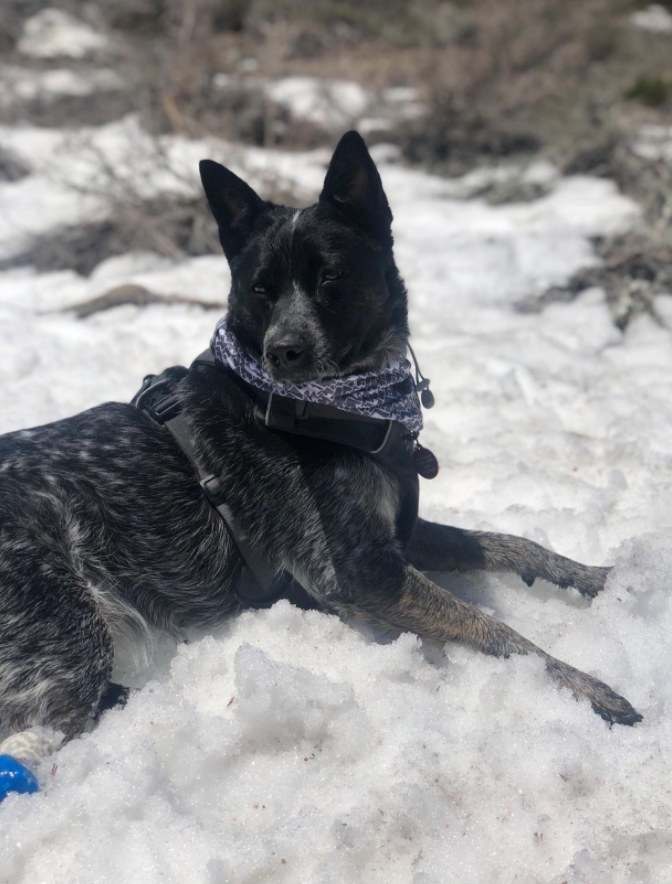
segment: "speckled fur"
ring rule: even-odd
[[[203,495],[189,463],[169,433],[127,404],[105,404],[64,421],[0,438],[0,732],[28,729],[51,728],[70,737],[82,729],[108,687],[115,646],[125,637],[217,623],[240,608],[232,587],[240,560],[224,525]],[[200,459],[220,479],[228,506],[272,566],[293,576],[319,604],[333,611],[358,614],[441,641],[462,640],[490,654],[540,653],[551,676],[610,721],[632,724],[640,718],[630,704],[601,682],[551,658],[513,630],[441,589],[416,569],[511,569],[529,583],[539,576],[593,597],[603,586],[609,569],[584,567],[523,539],[434,525],[418,519],[409,542],[397,535],[397,519],[401,497],[395,476],[371,457],[348,448],[266,430],[248,399],[229,385],[217,383],[217,369],[199,364],[177,387]],[[289,333],[302,355],[292,377],[318,377],[323,370],[346,372],[374,367],[405,350],[408,335],[406,293],[392,257],[391,214],[375,167],[358,135],[349,132],[336,149],[318,205],[300,212],[262,202],[240,179],[214,163],[203,164],[204,185],[232,271],[228,326],[263,358],[269,342]],[[335,267],[336,279],[324,277],[323,267]]]

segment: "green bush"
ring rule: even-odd
[[[670,89],[669,84],[657,76],[652,76],[642,75],[637,78],[626,93],[625,97],[638,102],[648,107],[660,107],[664,105],[668,102],[670,95]]]

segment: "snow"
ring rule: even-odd
[[[630,15],[630,21],[635,27],[652,32],[663,33],[668,33],[672,32],[672,15],[665,7],[658,4],[653,4]]]
[[[347,80],[324,80],[319,78],[292,76],[271,81],[266,84],[266,93],[270,99],[280,105],[287,107],[293,117],[328,126],[330,129],[346,127],[363,114],[372,101],[372,96],[356,82]]]
[[[66,57],[75,59],[84,57],[95,51],[106,48],[108,41],[104,35],[82,21],[62,10],[49,7],[42,10],[26,20],[17,48],[22,54],[38,58],[53,58]]]
[[[609,681],[645,715],[640,726],[608,728],[590,709],[550,683],[538,658],[492,659],[455,645],[443,647],[279,603],[267,611],[250,612],[176,647],[161,642],[148,674],[120,660],[120,672],[141,687],[124,710],[113,710],[91,731],[55,752],[37,771],[43,790],[36,796],[10,796],[0,806],[0,883],[108,882],[400,882],[669,882],[672,864],[671,721],[672,428],[670,331],[642,316],[623,334],[614,328],[598,288],[537,314],[520,314],[515,306],[595,259],[589,239],[629,228],[637,209],[608,181],[536,168],[550,192],[532,203],[495,206],[464,197],[474,182],[453,184],[384,161],[380,169],[394,213],[398,261],[409,288],[414,347],[437,400],[422,437],[442,463],[439,478],[422,484],[421,510],[426,517],[461,526],[522,534],[587,563],[616,565],[605,592],[592,603],[543,583],[527,588],[515,576],[475,574],[439,578],[461,597],[500,617],[554,655]],[[68,272],[39,275],[30,269],[0,273],[0,432],[57,419],[107,399],[129,400],[145,373],[191,359],[206,346],[224,304],[229,275],[223,257],[172,262],[145,254],[107,260],[86,280]],[[22,182],[0,184],[0,258],[15,249],[17,238],[7,218],[41,230],[98,210],[73,200],[52,173],[68,157],[72,175],[88,167],[86,157],[59,133],[22,128],[0,133],[20,155],[32,159],[34,173]],[[186,166],[207,155],[231,164],[254,182],[275,167],[309,193],[317,191],[329,153],[287,154],[171,140],[166,147]],[[139,282],[157,291],[212,298],[217,307],[122,307],[79,322],[59,308],[93,297],[121,282]],[[129,121],[93,132],[98,147],[117,162],[138,144]],[[172,186],[159,175],[147,188]],[[661,314],[670,316],[668,300],[661,298]]]
[[[655,162],[672,162],[672,126],[653,124],[647,124],[639,128],[637,135],[632,144],[633,151],[643,159]]]
[[[373,94],[354,81],[304,76],[292,76],[281,78],[267,79],[255,75],[256,65],[253,59],[244,59],[238,75],[219,72],[213,79],[213,87],[223,90],[240,87],[241,83],[249,89],[261,91],[268,100],[286,109],[294,120],[304,120],[338,132],[355,124],[375,101]],[[396,103],[403,101],[403,97],[395,97]],[[240,73],[249,75],[242,79]]]
[[[55,67],[42,71],[16,66],[3,66],[0,71],[3,83],[8,87],[0,97],[0,101],[7,103],[18,100],[29,100],[37,97],[52,96],[84,96],[96,92],[114,91],[121,88],[124,82],[118,73],[108,67],[88,70],[85,78],[66,68]]]
[[[236,74],[220,72],[213,77],[212,85],[219,90],[239,90],[241,86],[251,94],[260,93],[270,102],[285,109],[294,121],[306,121],[338,135],[349,128],[356,128],[363,134],[376,133],[376,139],[396,126],[423,115],[427,110],[417,89],[409,87],[395,87],[376,92],[366,89],[356,81],[343,79],[329,79],[307,76],[293,76],[269,79],[259,76],[256,72],[258,65],[255,59],[243,59]]]

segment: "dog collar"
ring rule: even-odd
[[[250,353],[226,327],[223,321],[216,328],[211,347],[217,362],[231,370],[249,385],[269,396],[269,406],[276,398],[325,406],[359,417],[400,423],[415,437],[423,427],[422,415],[410,364],[400,357],[382,369],[314,381],[296,383],[275,381],[257,357]]]

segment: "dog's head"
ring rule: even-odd
[[[209,159],[200,163],[204,191],[219,227],[220,240],[231,269],[232,280],[227,325],[252,352],[262,358],[276,381],[307,381],[385,366],[393,357],[405,354],[408,334],[406,292],[394,262],[391,229],[392,216],[378,172],[361,137],[354,131],[343,136],[331,159],[318,203],[302,210],[266,203],[234,173]]]

